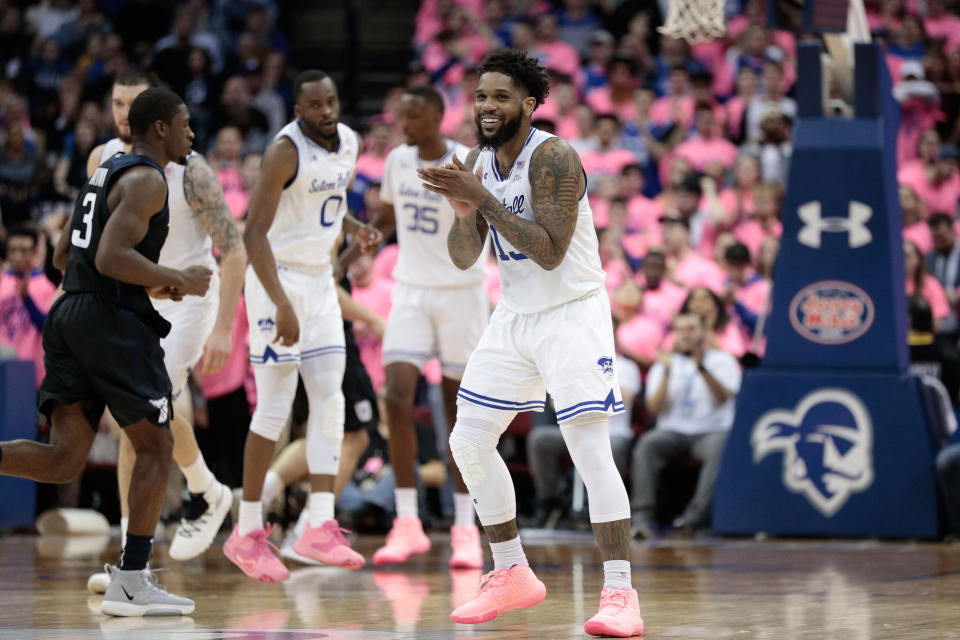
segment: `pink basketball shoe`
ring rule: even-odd
[[[373,563],[377,566],[404,562],[411,556],[428,552],[431,546],[431,542],[422,529],[422,524],[420,518],[413,516],[405,516],[396,518],[391,529],[386,538],[386,544],[375,552],[373,556]]]
[[[248,576],[260,581],[269,583],[282,582],[286,581],[290,576],[289,572],[283,564],[272,552],[270,548],[277,549],[267,539],[272,529],[272,525],[265,529],[256,529],[241,537],[236,526],[223,547],[224,554]]]
[[[472,600],[456,608],[450,616],[452,621],[463,624],[472,624],[485,622],[494,619],[500,614],[513,609],[531,607],[544,600],[546,593],[545,585],[538,580],[528,565],[519,564],[507,569],[496,570],[486,574],[481,583],[480,593]]]
[[[628,637],[642,635],[644,631],[644,625],[640,611],[636,589],[602,589],[599,612],[584,624],[585,633],[596,636]]]
[[[307,526],[303,534],[294,544],[294,551],[302,556],[330,565],[338,566],[349,569],[358,569],[365,565],[364,557],[352,549],[342,533],[343,531],[335,520],[331,519],[324,522],[318,527]]]

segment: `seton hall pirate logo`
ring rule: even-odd
[[[826,517],[831,517],[841,509],[851,495],[868,489],[873,483],[872,442],[873,430],[870,414],[861,400],[851,392],[838,388],[821,388],[804,396],[794,410],[778,409],[765,413],[755,425],[751,437],[754,463],[758,463],[771,453],[782,452],[783,483],[790,491],[803,494],[812,505]]]
[[[614,373],[613,364],[613,357],[602,357],[597,360],[597,369],[601,371],[607,378],[612,377]]]

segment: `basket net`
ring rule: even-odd
[[[722,37],[725,32],[724,0],[670,0],[666,24],[659,28],[660,32],[668,36],[685,40],[691,43],[704,42],[709,41]]]

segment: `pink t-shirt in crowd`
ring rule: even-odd
[[[575,80],[575,84],[580,85],[576,81],[582,72],[580,68],[580,57],[578,51],[568,43],[559,40],[552,42],[537,41],[536,46],[542,54],[539,60],[540,64],[547,68],[570,76]]]
[[[682,306],[688,294],[687,290],[667,280],[663,279],[657,289],[650,289],[646,287],[642,272],[639,272],[636,279],[643,289],[643,311],[645,315],[659,321],[664,328],[671,326],[674,316]]]
[[[621,244],[626,254],[635,259],[639,259],[646,255],[650,247],[662,245],[662,236],[659,230],[653,230],[653,231],[630,233],[624,235],[621,239]]]
[[[354,322],[353,327],[356,340],[359,348],[361,361],[366,369],[375,390],[379,391],[385,383],[385,373],[382,356],[382,340],[371,333],[363,322]],[[372,311],[385,321],[389,316],[392,292],[395,285],[394,281],[389,279],[374,278],[368,286],[364,287],[354,286],[352,296],[355,301]]]
[[[613,114],[617,116],[622,124],[633,120],[636,116],[636,109],[632,98],[618,104],[613,102],[609,87],[598,87],[588,92],[586,96],[586,102],[594,111],[597,115],[606,114]]]
[[[921,253],[926,254],[933,250],[933,242],[931,230],[927,222],[923,220],[919,220],[903,228],[903,239],[912,241],[917,246]]]
[[[382,181],[386,160],[386,156],[378,156],[371,153],[364,152],[358,157],[356,165],[356,173],[367,178],[372,181],[377,182]]]
[[[214,399],[235,391],[244,385],[251,367],[249,361],[249,329],[244,299],[241,295],[238,305],[231,334],[232,347],[228,362],[216,373],[202,375],[202,383],[203,391],[205,399]],[[202,360],[197,366],[196,371],[202,371],[203,364]]]
[[[614,149],[607,151],[588,151],[580,154],[581,163],[588,176],[592,178],[603,175],[618,176],[623,167],[636,162],[636,158],[633,153],[624,149]]]
[[[375,256],[372,269],[374,279],[378,280],[383,279],[392,279],[392,274],[397,261],[399,248],[397,244],[390,244],[382,247]]]
[[[775,237],[779,238],[782,234],[782,223],[776,220],[770,223],[769,227],[765,228],[758,222],[753,219],[747,219],[736,225],[733,232],[739,241],[748,247],[752,256],[758,255],[764,240],[769,237]]]
[[[935,319],[941,319],[945,318],[949,315],[950,311],[949,303],[944,290],[939,281],[932,274],[926,274],[923,281],[922,290],[919,294],[929,303],[932,314]],[[908,297],[914,295],[915,291],[914,283],[912,279],[906,279],[906,294]]]
[[[35,365],[35,374],[37,387],[42,382],[45,372],[43,363],[42,330],[35,326],[24,303],[17,290],[17,278],[11,270],[0,276],[0,344],[11,346],[16,350],[19,359],[32,361]],[[27,293],[42,314],[48,314],[56,288],[41,271],[33,271],[27,283]]]
[[[628,228],[632,230],[643,231],[659,231],[660,225],[658,218],[663,215],[664,211],[662,203],[646,197],[642,195],[638,194],[631,197],[627,202],[628,216]]]
[[[677,264],[674,270],[674,277],[685,285],[689,290],[701,286],[706,287],[718,294],[723,294],[726,273],[712,260],[704,257],[691,250]]]
[[[904,163],[898,172],[898,181],[912,188],[920,199],[924,202],[930,213],[942,212],[952,216],[956,215],[957,208],[960,197],[960,172],[955,170],[947,180],[938,185],[928,182],[925,167],[920,159]]]
[[[625,260],[618,258],[609,261],[602,266],[605,273],[605,287],[608,293],[612,294],[624,281],[632,277],[632,273],[629,266]],[[611,308],[614,306],[611,295]]]
[[[743,216],[748,216],[753,213],[755,209],[753,193],[751,190],[744,190],[740,191],[739,196],[736,188],[731,187],[723,190],[719,193],[718,197],[723,208],[729,214],[727,219],[733,223]]]
[[[771,285],[770,281],[754,274],[746,283],[735,287],[735,299],[753,313],[758,314],[762,313],[768,303],[768,296],[770,291]]]
[[[232,215],[235,219],[243,216],[246,212],[249,199],[249,194],[245,191],[241,174],[239,168],[231,166],[219,169],[216,172],[217,177],[223,189],[224,197],[226,203]]]
[[[743,332],[737,322],[730,320],[723,329],[715,333],[716,342],[719,348],[739,358],[746,352],[748,346],[744,338]],[[662,345],[663,350],[668,350],[672,348],[675,340],[675,335],[672,331],[667,334]]]
[[[955,15],[946,14],[937,18],[931,18],[929,17],[924,20],[924,30],[929,38],[934,39],[945,39],[948,43],[957,38],[960,33],[960,18]],[[949,53],[948,49],[945,53]]]
[[[689,161],[697,171],[702,171],[712,164],[718,163],[728,170],[732,169],[736,161],[738,153],[737,147],[730,142],[722,138],[716,138],[709,140],[696,136],[681,143],[675,150],[676,155]]]
[[[657,359],[659,348],[664,336],[663,324],[657,319],[648,316],[644,313],[639,313],[628,322],[620,325],[616,330],[616,337],[622,347],[636,354],[652,360]]]
[[[658,99],[650,106],[649,120],[658,125],[673,123],[685,128],[689,128],[693,122],[695,105],[693,96],[688,95],[679,97],[667,96]]]

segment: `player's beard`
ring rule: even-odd
[[[486,136],[483,132],[479,115],[475,115],[475,124],[477,131],[477,139],[481,147],[488,147],[497,150],[512,139],[518,132],[522,123],[521,112],[515,118],[504,120],[499,129],[491,136]]]
[[[131,145],[133,140],[132,135],[129,131],[125,134],[118,132],[117,137],[126,145]]]

